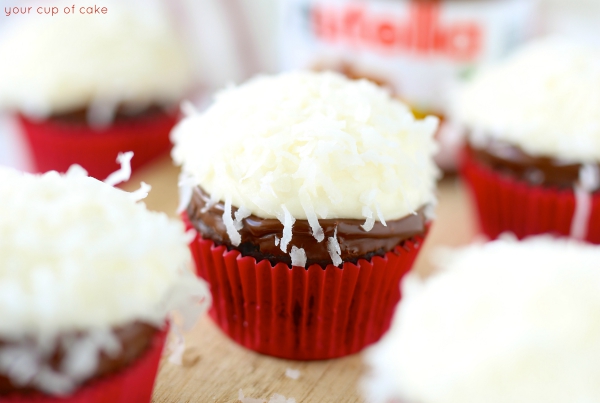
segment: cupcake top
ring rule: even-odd
[[[172,135],[175,145],[172,155],[187,177],[182,180],[183,186],[199,186],[210,195],[214,202],[223,201],[229,218],[231,231],[235,231],[230,206],[237,206],[236,221],[251,214],[263,218],[276,218],[284,224],[284,237],[296,219],[309,221],[314,236],[323,239],[319,219],[340,218],[365,220],[365,230],[372,228],[374,222],[399,219],[435,202],[434,189],[438,172],[432,158],[436,148],[433,138],[438,119],[431,117],[417,121],[406,106],[390,97],[386,91],[365,80],[353,81],[335,73],[292,72],[276,76],[256,78],[240,86],[226,89],[217,94],[215,101],[206,112],[189,116],[176,127]],[[185,192],[188,200],[192,192]]]
[[[185,96],[193,82],[192,69],[184,48],[173,28],[163,19],[147,13],[145,9],[130,9],[122,2],[102,3],[108,10],[107,14],[81,15],[75,5],[75,14],[64,14],[62,5],[58,15],[21,17],[20,23],[5,32],[0,43],[0,60],[7,60],[11,63],[0,63],[0,107],[19,111],[33,117],[42,118],[81,109],[89,108],[92,120],[100,121],[110,119],[118,107],[130,109],[167,105],[177,102]]]
[[[519,147],[529,155],[537,157],[551,157],[569,162],[587,163],[600,162],[600,64],[600,50],[557,38],[549,38],[529,44],[502,63],[483,71],[469,83],[458,97],[455,111],[458,119],[469,127],[474,143],[491,139],[500,140]]]
[[[412,278],[404,284],[403,297],[390,331],[369,354],[368,360],[374,369],[367,387],[375,402],[386,402],[393,398],[408,403],[444,403],[591,402],[600,400],[600,276],[600,247],[546,237],[535,237],[519,243],[512,240],[501,240],[441,255],[438,266],[444,269],[425,282]]]
[[[86,175],[81,168],[72,168],[67,174],[61,175],[52,171],[40,176],[4,169],[0,170],[0,281],[0,339],[18,339],[25,336],[50,338],[65,331],[119,326],[135,320],[161,325],[176,301],[178,292],[183,296],[191,287],[206,293],[205,286],[189,273],[190,255],[187,246],[188,238],[181,223],[169,220],[165,214],[148,211],[143,203],[136,203],[135,195],[116,189]]]

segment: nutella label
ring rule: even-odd
[[[398,95],[420,111],[443,113],[448,96],[456,85],[482,65],[496,61],[530,36],[536,0],[435,1],[411,1],[309,0],[286,0],[282,6],[282,68],[289,69],[337,70],[355,78],[364,77],[389,87]]]

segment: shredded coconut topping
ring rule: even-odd
[[[334,265],[338,266],[342,263],[341,254],[341,250],[340,245],[337,239],[337,226],[334,231],[333,237],[328,237],[328,243],[327,248],[330,256]]]
[[[172,156],[209,194],[223,201],[230,197],[233,206],[244,206],[255,215],[264,218],[285,217],[284,207],[294,219],[307,219],[317,241],[324,241],[324,234],[318,220],[328,218],[362,218],[364,205],[377,210],[377,218],[382,221],[402,218],[425,205],[434,203],[435,182],[438,172],[432,158],[436,150],[433,135],[437,127],[437,119],[432,117],[417,121],[407,107],[394,99],[384,90],[365,80],[352,81],[333,73],[293,72],[271,77],[260,77],[238,87],[224,90],[217,94],[214,104],[204,113],[187,117],[175,129],[172,135],[175,145]],[[287,245],[285,230],[282,240],[283,250]],[[369,205],[365,203],[371,193],[375,195]]]
[[[591,402],[600,400],[600,273],[600,247],[571,240],[558,240],[545,236],[532,238],[519,243],[514,240],[502,240],[438,254],[438,266],[444,269],[424,282],[415,276],[409,276],[403,287],[402,298],[390,331],[367,356],[373,370],[366,384],[370,399],[374,403],[397,401],[432,403]]]
[[[295,380],[299,379],[300,375],[301,375],[300,370],[289,368],[287,368],[285,372],[285,376],[291,379]]]
[[[303,248],[297,248],[296,246],[292,246],[292,249],[290,253],[291,261],[292,266],[304,267],[306,266],[307,258],[305,251]]]
[[[185,172],[181,172],[178,179],[179,199],[179,204],[177,210],[177,214],[181,214],[187,207],[190,203],[192,199],[193,195],[193,190],[195,183],[194,179],[190,175]]]
[[[530,155],[554,157],[568,161],[585,162],[600,162],[600,94],[600,49],[572,43],[558,38],[550,38],[529,44],[503,63],[484,71],[464,88],[456,103],[456,117],[472,129],[475,142],[491,137],[517,145]]]
[[[112,186],[125,182],[129,180],[132,172],[131,165],[131,161],[134,155],[133,151],[123,153],[119,153],[117,157],[117,162],[121,165],[120,169],[114,172],[107,177],[104,181],[107,185]]]
[[[587,236],[592,208],[592,193],[596,191],[600,186],[600,171],[596,164],[586,164],[581,167],[579,177],[579,183],[574,186],[575,198],[576,202],[575,211],[571,223],[570,236],[579,240],[584,240]]]
[[[368,232],[374,227],[375,221],[372,210],[367,206],[363,206],[362,211],[362,212],[363,217],[366,217],[365,223],[361,226],[364,230]]]
[[[238,231],[233,220],[232,215],[232,208],[231,197],[227,197],[224,206],[223,218],[223,222],[226,228],[226,230],[231,242],[234,246],[238,246],[241,242],[241,236]]]
[[[105,124],[111,121],[117,106],[124,106],[135,110],[150,104],[169,105],[178,102],[189,90],[194,80],[192,67],[182,43],[175,30],[159,12],[153,12],[145,4],[143,10],[124,2],[106,1],[102,4],[108,7],[109,13],[100,15],[60,14],[47,19],[34,16],[22,16],[12,29],[7,28],[0,42],[0,60],[10,60],[11,63],[0,63],[0,107],[14,109],[35,117],[42,117],[88,107],[88,121],[92,124]],[[70,7],[69,3],[61,1],[53,5]]]
[[[280,247],[283,252],[287,252],[287,247],[292,238],[292,230],[295,219],[284,205],[282,205],[283,217],[277,216],[284,226],[283,231],[283,235],[280,243]]]
[[[113,354],[120,348],[109,329],[136,321],[146,322],[161,328],[169,311],[181,308],[188,323],[195,318],[211,299],[207,286],[187,269],[192,260],[186,243],[188,239],[182,223],[169,220],[166,215],[149,211],[130,194],[89,177],[81,167],[72,167],[65,176],[52,171],[42,175],[31,175],[4,168],[0,169],[0,294],[0,339],[17,342],[26,338],[34,342],[36,348],[20,348],[18,344],[0,347],[0,374],[7,374],[17,385],[32,382],[47,393],[66,393],[96,369],[98,350]],[[41,358],[53,348],[57,336],[80,329],[87,334],[65,351],[65,366],[58,372],[41,364]]]
[[[243,227],[242,220],[250,216],[251,214],[250,210],[248,210],[245,206],[241,206],[235,213],[234,225],[235,227],[238,231]]]

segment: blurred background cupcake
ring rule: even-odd
[[[0,38],[0,59],[7,61],[0,66],[0,107],[16,115],[33,160],[33,170],[43,172],[51,169],[65,172],[72,163],[83,164],[92,176],[103,179],[116,168],[115,158],[119,152],[134,151],[133,169],[170,150],[168,134],[177,119],[179,102],[185,97],[191,96],[194,85],[192,66],[181,39],[168,18],[157,9],[136,7],[132,2],[104,2],[101,6],[89,7],[61,2],[51,5],[34,3],[25,15],[26,5],[20,5],[20,13],[5,16],[13,25],[4,29]]]
[[[502,63],[483,72],[464,88],[456,103],[457,118],[468,128],[468,142],[463,172],[475,199],[482,229],[492,239],[507,230],[521,237],[550,231],[600,244],[600,112],[600,49],[557,38],[550,38],[529,44]]]
[[[403,285],[404,295],[390,331],[367,355],[367,362],[372,367],[365,382],[366,397],[370,403],[463,403],[594,402],[600,400],[600,299],[599,247],[573,241],[552,239],[548,236],[528,239],[522,242],[503,240],[440,254],[437,263],[439,271],[425,281],[413,277]]]
[[[438,121],[432,117],[417,121],[407,107],[367,80],[352,81],[337,73],[294,72],[254,79],[240,86],[219,92],[214,103],[202,114],[193,114],[182,121],[173,131],[175,163],[182,166],[182,207],[190,225],[200,232],[192,247],[200,275],[209,281],[215,302],[212,316],[227,334],[242,345],[266,354],[292,359],[326,359],[350,354],[377,340],[387,328],[398,299],[400,278],[409,271],[428,231],[435,202],[435,188],[438,172],[432,157],[437,149],[433,137]]]
[[[7,403],[38,402],[90,403],[111,402],[149,403],[168,327],[168,316],[172,309],[181,309],[195,317],[206,308],[210,298],[206,285],[189,271],[191,260],[183,225],[167,218],[165,214],[149,212],[142,203],[136,203],[142,194],[121,191],[87,176],[81,168],[74,166],[66,175],[50,172],[41,176],[20,173],[6,168],[0,168],[0,306],[0,401]]]

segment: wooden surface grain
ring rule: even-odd
[[[182,365],[176,365],[163,358],[160,367],[152,402],[160,403],[215,402],[237,402],[240,389],[246,397],[268,400],[275,394],[295,399],[296,403],[312,402],[327,403],[352,403],[365,402],[360,393],[360,379],[366,369],[362,362],[362,354],[334,360],[310,362],[289,361],[261,355],[241,347],[226,337],[207,317],[203,317],[191,330],[185,333],[186,349]],[[462,186],[455,177],[439,182],[439,203],[436,210],[437,216],[426,243],[415,265],[415,271],[426,276],[433,270],[430,260],[431,252],[440,245],[457,246],[469,243],[475,235],[474,219],[471,206]],[[177,183],[178,169],[165,157],[138,171],[124,188],[128,190],[136,190],[142,180],[154,187],[146,201],[148,208],[166,213],[174,218],[178,202]],[[297,380],[286,376],[286,369],[298,370],[301,374]]]

